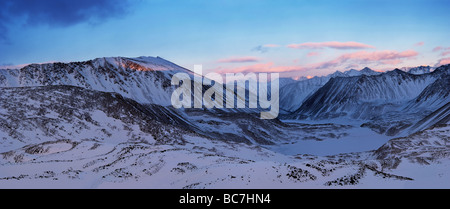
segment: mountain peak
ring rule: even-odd
[[[432,71],[438,73],[450,74],[450,64],[446,64],[448,65],[441,65],[441,66],[436,68],[435,71]]]
[[[376,72],[374,71],[368,67],[366,67],[362,69],[361,72]]]
[[[359,71],[354,69],[350,69],[350,70],[344,72],[344,74],[348,75],[349,76],[360,76],[362,73]]]
[[[393,70],[386,73],[395,74],[404,74],[405,72],[397,68],[396,68]]]
[[[366,67],[361,70],[351,69],[342,73],[339,75],[336,73],[333,74],[339,76],[344,77],[360,76],[363,75],[369,76],[374,75],[379,75],[380,73],[373,70],[367,67]]]
[[[340,71],[335,71],[334,73],[327,75],[330,77],[346,77],[346,74]]]

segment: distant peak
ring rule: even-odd
[[[404,74],[407,73],[403,71],[397,68],[396,68],[393,70],[386,73],[391,74]]]
[[[417,75],[421,74],[430,73],[432,69],[431,68],[430,66],[417,66],[419,67],[414,67],[409,69],[407,72],[411,74],[415,74]]]

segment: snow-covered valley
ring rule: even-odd
[[[387,148],[383,147],[376,151],[347,153],[327,156],[318,156],[302,154],[288,155],[266,149],[261,146],[230,142],[215,141],[192,135],[184,135],[185,144],[166,144],[162,145],[140,142],[130,142],[114,143],[89,140],[71,140],[47,142],[32,145],[2,153],[0,184],[2,188],[448,188],[449,169],[450,169],[448,145],[440,137],[449,135],[450,127],[446,126],[427,131],[425,141],[434,140],[427,147],[423,147],[414,141],[426,135],[415,136],[411,139],[416,146],[408,147],[406,152],[390,155],[388,159],[380,157]]]

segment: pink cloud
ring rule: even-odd
[[[446,47],[438,46],[436,47],[431,51],[436,52],[442,51],[443,52],[439,55],[443,57],[449,55],[450,53],[450,47]]]
[[[416,51],[412,50],[408,50],[401,52],[394,51],[388,50],[384,50],[382,51],[378,51],[372,52],[362,51],[346,54],[345,54],[339,57],[342,59],[354,59],[368,61],[377,61],[390,60],[406,58],[417,56],[418,54]]]
[[[339,42],[333,41],[331,42],[310,42],[298,44],[291,44],[287,46],[288,48],[303,49],[321,49],[325,48],[342,49],[357,49],[376,48],[373,46],[356,42]]]
[[[268,48],[273,48],[280,47],[280,45],[274,44],[266,44],[261,46]]]
[[[432,51],[434,52],[443,51],[441,50],[448,51],[450,50],[450,47],[446,47],[439,46],[435,47]]]
[[[450,49],[449,51],[445,51],[441,53],[441,56],[446,56],[450,54]]]
[[[318,52],[309,52],[307,55],[308,57],[317,56],[321,54]]]
[[[450,57],[445,58],[441,59],[440,59],[436,65],[436,66],[447,65],[445,64],[450,64]]]
[[[217,72],[222,74],[229,73],[248,73],[252,72],[265,73],[271,72],[276,73],[276,72],[280,73],[284,72],[301,71],[305,70],[307,69],[301,66],[275,66],[273,62],[267,62],[269,63],[264,63],[251,65],[243,66],[232,68],[222,68]]]
[[[440,46],[438,46],[436,47],[431,51],[435,52],[439,51],[444,48]]]
[[[232,68],[221,68],[223,69],[219,70],[219,73],[230,73],[249,72],[255,72],[259,71],[260,72],[264,72],[271,68],[274,64],[273,62],[268,62],[270,63],[263,63],[251,65],[243,66]]]
[[[414,45],[416,46],[423,46],[424,44],[424,42],[419,42]]]
[[[401,61],[403,60],[398,59],[393,59],[395,60],[387,60],[379,61],[383,64],[393,65],[397,65],[403,62]]]
[[[344,54],[333,60],[324,62],[316,63],[312,65],[313,68],[320,69],[335,67],[339,66],[339,65],[350,61],[362,63],[377,62],[381,64],[388,64],[395,65],[401,63],[403,58],[404,59],[412,58],[418,55],[417,51],[412,50],[408,50],[401,52],[394,51],[388,50],[382,51],[369,52],[365,51],[359,51],[357,52]]]
[[[239,63],[252,62],[256,62],[260,60],[260,59],[256,57],[247,56],[245,57],[236,57],[221,59],[216,62],[223,63]]]
[[[225,73],[236,73],[243,72],[241,73],[258,72],[279,72],[277,73],[291,72],[306,71],[318,69],[335,68],[340,67],[344,68],[343,65],[348,66],[353,66],[357,67],[357,64],[367,64],[371,63],[389,65],[395,65],[400,64],[404,60],[413,58],[417,56],[418,52],[411,50],[402,51],[402,52],[387,50],[381,51],[373,51],[375,52],[361,51],[344,54],[332,60],[321,62],[304,65],[279,66],[275,66],[273,62],[255,64],[231,68],[220,68],[216,69],[216,72],[224,74]]]

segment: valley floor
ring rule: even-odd
[[[344,145],[334,148],[340,140],[347,141],[349,147],[356,138],[353,134],[367,134],[361,128],[347,127],[348,135],[339,139],[334,139],[295,141],[288,144],[269,146],[248,145],[243,143],[216,141],[189,134],[183,135],[183,143],[162,144],[143,142],[113,142],[93,140],[59,140],[30,145],[0,154],[0,188],[297,188],[446,188],[450,188],[450,172],[449,145],[436,143],[441,141],[447,142],[450,129],[447,125],[427,131],[412,137],[414,139],[427,137],[434,140],[433,145],[421,147],[422,152],[417,150],[407,150],[398,156],[389,156],[384,159],[376,158],[385,150],[369,151],[378,148],[371,145],[349,148],[359,152],[335,154],[336,150],[345,151]],[[317,145],[309,154],[301,153],[308,151],[307,147],[301,147],[308,142],[312,148]],[[371,141],[371,137],[360,140]],[[394,159],[394,165],[387,159]],[[374,146],[382,142],[374,142]],[[384,138],[378,140],[386,142]],[[328,149],[322,150],[322,146]]]

